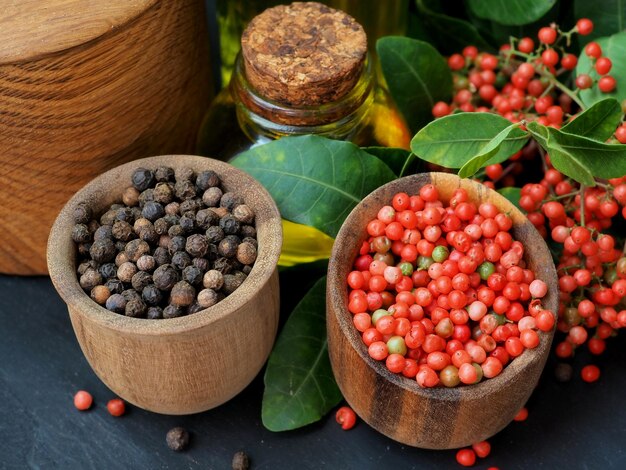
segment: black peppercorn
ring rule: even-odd
[[[197,188],[201,191],[204,191],[210,187],[219,186],[220,182],[219,176],[214,171],[210,170],[200,172],[197,176],[196,181]]]
[[[92,216],[92,212],[90,208],[85,204],[81,203],[76,206],[73,212],[73,219],[76,224],[88,224]]]
[[[170,167],[164,166],[160,166],[156,168],[155,173],[155,179],[160,182],[169,182],[174,181],[175,174],[174,170]]]
[[[186,238],[182,236],[178,235],[176,236],[172,236],[170,239],[168,246],[168,250],[172,255],[177,252],[186,250],[185,249],[186,243]]]
[[[228,235],[218,244],[218,255],[228,258],[233,258],[237,255],[237,250],[240,240],[237,236],[233,235]]]
[[[222,196],[219,203],[220,207],[224,207],[231,213],[235,207],[243,203],[242,197],[232,192],[225,192]]]
[[[568,382],[571,380],[573,373],[573,369],[571,365],[567,363],[559,362],[555,367],[554,371],[556,380],[560,382]]]
[[[257,251],[256,246],[248,242],[243,242],[238,245],[236,255],[237,261],[245,265],[250,265],[254,263],[256,259],[257,255]]]
[[[104,280],[106,280],[111,279],[116,277],[118,267],[113,263],[105,263],[99,267],[99,271]]]
[[[176,197],[183,200],[188,199],[194,198],[197,194],[195,185],[192,181],[186,180],[182,180],[175,183],[174,189]]]
[[[112,237],[112,226],[110,225],[102,225],[94,232],[93,237],[94,241],[99,240],[105,238],[111,239]]]
[[[151,319],[162,319],[163,317],[163,310],[159,307],[152,306],[147,309],[146,316],[146,318]]]
[[[248,470],[250,466],[250,461],[248,456],[244,451],[239,451],[234,454],[232,461],[232,470]]]
[[[252,266],[250,265],[246,265],[242,267],[242,272],[247,275],[249,275],[252,270]]]
[[[137,271],[131,280],[131,284],[133,288],[139,292],[143,290],[146,286],[152,283],[152,276],[148,273],[144,271]]]
[[[221,289],[224,281],[223,277],[223,273],[217,270],[213,269],[206,272],[203,277],[203,286],[208,289],[211,289],[217,291]]]
[[[147,219],[143,217],[139,217],[141,218],[136,219],[133,225],[133,230],[136,235],[139,235],[140,233],[145,227],[152,226],[152,222],[151,222]]]
[[[175,177],[176,181],[188,181],[195,182],[196,175],[193,169],[187,167],[183,167],[181,168],[177,168],[175,171]]]
[[[170,183],[164,182],[159,182],[154,189],[153,192],[154,201],[166,205],[172,202],[174,198],[174,191],[173,187]]]
[[[194,288],[188,282],[184,281],[180,281],[173,286],[171,291],[170,298],[170,304],[178,306],[187,306],[192,304],[195,300],[196,292]]]
[[[165,218],[158,218],[154,223],[154,228],[157,234],[162,235],[167,233],[170,226],[171,226],[167,221]]]
[[[223,195],[223,193],[221,189],[217,187],[210,187],[206,190],[205,190],[202,196],[202,200],[207,207],[217,207]]]
[[[244,279],[237,275],[233,274],[224,274],[224,284],[221,291],[228,295],[232,293],[242,284]]]
[[[103,280],[101,275],[98,270],[92,268],[88,268],[80,277],[79,283],[82,288],[86,291],[90,292],[95,286],[102,284]]]
[[[89,233],[93,235],[100,226],[100,225],[97,220],[93,219],[87,224],[87,225],[89,232]]]
[[[178,214],[179,214],[179,209],[180,205],[179,203],[174,201],[170,203],[165,206],[165,211],[166,215],[174,216]]]
[[[104,285],[108,288],[112,295],[113,294],[120,294],[124,291],[124,287],[123,282],[117,279],[110,279],[106,281]]]
[[[121,208],[116,210],[115,220],[127,222],[131,224],[134,223],[135,217],[135,213],[131,208],[123,207]]]
[[[171,449],[175,451],[181,451],[187,448],[190,438],[189,434],[184,428],[180,427],[175,427],[167,432],[166,436],[166,440],[167,446]]]
[[[202,282],[203,276],[203,272],[192,264],[184,268],[182,272],[182,280],[183,280],[194,286],[198,285]]]
[[[195,302],[194,303],[190,305],[187,309],[187,313],[188,315],[191,314],[196,313],[204,309],[199,303]]]
[[[159,266],[163,265],[168,264],[171,262],[171,256],[168,251],[167,248],[163,247],[158,247],[154,250],[153,257],[157,265]]]
[[[116,216],[117,210],[116,210],[111,209],[106,212],[100,217],[100,224],[103,225],[111,225],[111,227],[116,219]]]
[[[143,288],[141,296],[145,303],[151,306],[157,306],[162,301],[163,297],[162,292],[153,284],[149,284]]]
[[[90,248],[89,253],[93,260],[97,261],[99,263],[106,263],[111,261],[115,258],[116,254],[116,249],[112,239],[104,238],[94,241]]]
[[[195,258],[193,259],[192,260],[192,265],[194,266],[203,273],[204,273],[209,270],[210,263],[209,265],[209,260],[205,258]]]
[[[139,202],[139,198],[140,192],[135,188],[131,186],[131,187],[126,188],[122,194],[122,200],[124,204],[130,207],[136,206]]]
[[[133,220],[138,220],[136,219],[142,218],[141,211],[142,210],[138,207],[131,207],[132,215]]]
[[[170,264],[165,264],[158,267],[155,271],[153,275],[153,281],[156,286],[160,289],[166,291],[171,290],[173,286],[177,283],[179,279],[178,274],[175,268]]]
[[[222,273],[223,274],[228,274],[234,269],[234,265],[233,260],[223,257],[219,257],[221,258],[216,259],[213,265],[213,269]]]
[[[132,173],[131,179],[133,186],[139,191],[143,191],[147,189],[152,186],[155,180],[154,172],[148,169],[143,168],[139,168]]]
[[[129,261],[128,255],[123,251],[117,254],[115,258],[115,262],[116,266],[120,266],[124,263]]]
[[[141,301],[141,295],[135,290],[131,288],[124,290],[121,294],[126,300],[127,302],[134,299],[140,299]]]
[[[80,258],[87,258],[90,256],[89,252],[91,248],[92,243],[82,243],[78,245],[78,254]]]
[[[77,267],[77,272],[79,275],[83,275],[87,269],[99,269],[99,264],[93,260],[88,260],[79,264],[78,269]]]
[[[249,224],[253,223],[255,215],[251,208],[245,204],[241,204],[232,209],[232,214],[237,220],[243,224]]]
[[[174,225],[172,225],[168,230],[168,235],[171,237],[182,236],[186,233],[185,232],[182,226],[178,224]]]
[[[255,227],[250,225],[245,225],[245,224],[240,226],[240,235],[245,238],[249,237],[252,238],[256,238],[257,233]]]
[[[172,305],[170,304],[164,308],[162,314],[164,319],[170,318],[174,318],[178,317],[183,316],[184,312],[184,310],[179,306]]]
[[[154,270],[156,266],[156,262],[154,257],[150,255],[142,255],[137,261],[136,265],[139,270],[147,272],[150,272]]]
[[[195,220],[198,227],[204,230],[208,229],[211,225],[215,225],[219,223],[219,219],[215,213],[215,212],[209,209],[200,209],[196,214]]]
[[[214,244],[218,243],[223,239],[225,235],[223,230],[218,226],[216,225],[211,225],[206,231],[206,236],[210,243],[214,243]]]
[[[157,244],[160,237],[160,235],[156,233],[155,227],[151,224],[145,227],[141,230],[139,234],[139,238],[145,241],[150,244]]]
[[[117,271],[117,278],[123,282],[130,283],[133,277],[137,272],[137,268],[135,264],[129,261],[122,263],[119,267]]]
[[[161,235],[158,241],[158,247],[162,247],[166,249],[169,245],[171,238],[169,235]]]
[[[137,318],[142,317],[145,315],[147,308],[146,304],[139,298],[134,298],[126,302],[125,311],[125,315],[129,317]]]
[[[198,294],[197,299],[197,303],[203,308],[208,308],[216,304],[218,300],[217,293],[212,289],[209,288],[201,290]]]
[[[118,313],[123,314],[127,303],[126,299],[119,293],[114,293],[105,301],[105,307],[109,310]]]
[[[184,214],[188,212],[192,212],[193,213],[197,212],[200,207],[200,206],[197,199],[188,199],[181,202],[179,208],[180,213]]]
[[[171,264],[179,270],[181,271],[192,264],[192,260],[188,253],[183,251],[179,251],[172,255]]]
[[[123,252],[125,248],[126,244],[127,243],[119,240],[118,241],[114,241],[116,251],[119,252]]]
[[[232,235],[237,234],[240,230],[240,222],[233,216],[228,214],[223,217],[219,220],[219,225],[222,229],[226,235]]]
[[[182,216],[181,217],[179,221],[180,226],[186,234],[190,233],[194,230],[196,225],[195,222],[195,218],[192,213],[187,213]]]
[[[102,285],[98,285],[93,288],[90,293],[90,297],[97,303],[101,305],[104,305],[111,294],[110,290],[106,286]]]
[[[123,241],[127,241],[134,237],[134,233],[133,228],[129,223],[125,221],[117,220],[113,225],[112,230],[112,234],[115,239]]]
[[[73,241],[77,243],[85,243],[91,241],[91,234],[86,224],[77,224],[73,227],[71,236]]]
[[[142,208],[147,202],[154,201],[154,192],[152,188],[148,188],[139,195],[139,207]]]
[[[153,222],[165,215],[165,211],[163,206],[158,202],[153,201],[149,201],[143,206],[141,215],[150,221]]]
[[[209,246],[209,241],[205,235],[199,234],[195,234],[188,237],[185,244],[185,249],[191,256],[196,257],[203,257],[207,253]]]
[[[150,253],[150,248],[149,244],[145,241],[140,239],[134,239],[126,244],[124,252],[127,256],[129,260],[135,262],[142,256]]]

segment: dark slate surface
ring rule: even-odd
[[[104,406],[113,395],[91,371],[76,342],[65,307],[47,278],[21,278],[0,276],[0,468],[124,469],[133,468],[165,469],[169,468],[228,469],[234,452],[243,449],[250,455],[254,469],[385,468],[401,469],[461,468],[455,461],[455,451],[428,451],[403,446],[379,434],[362,422],[349,432],[342,431],[331,416],[318,423],[293,432],[273,433],[264,429],[261,422],[262,374],[238,396],[228,403],[205,413],[183,417],[162,416],[131,407],[125,417],[112,418]],[[576,378],[570,383],[558,384],[547,371],[529,403],[530,416],[526,422],[511,424],[491,440],[493,453],[474,468],[496,466],[501,469],[626,468],[626,407],[624,401],[626,386],[626,342],[623,336],[610,341],[607,352],[600,361],[603,373],[600,382],[589,385]],[[192,432],[192,444],[187,452],[174,453],[165,446],[166,430],[180,424]],[[95,407],[89,412],[79,412],[73,408],[72,395],[78,389],[88,389],[95,396]],[[575,362],[576,372],[587,359],[583,353]]]

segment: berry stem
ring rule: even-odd
[[[580,188],[580,198],[581,202],[580,207],[581,227],[585,227],[585,202],[584,198],[585,194],[585,188],[584,184],[581,183]]]

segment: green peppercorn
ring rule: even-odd
[[[482,263],[482,264],[478,266],[477,271],[479,274],[482,280],[487,280],[491,274],[495,273],[495,265],[488,261],[486,261]]]
[[[144,191],[153,185],[155,178],[154,172],[148,169],[142,168],[137,168],[133,173],[131,177],[132,185],[139,191]]]
[[[220,182],[220,178],[214,171],[210,170],[200,172],[197,176],[196,181],[197,188],[201,191],[204,191],[210,187],[219,186]]]
[[[82,203],[76,206],[73,212],[73,219],[76,224],[88,224],[92,216],[92,211],[86,204]]]
[[[153,281],[156,286],[163,291],[167,291],[171,290],[174,285],[178,282],[179,278],[178,274],[175,268],[170,264],[165,264],[158,267],[155,271],[153,275]]]
[[[105,238],[104,239],[100,239],[93,242],[89,251],[89,253],[93,260],[97,261],[99,263],[104,263],[108,262],[113,261],[116,255],[116,251],[115,246],[112,240]]]

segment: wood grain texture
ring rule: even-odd
[[[500,375],[472,386],[442,387],[421,389],[415,380],[389,372],[384,363],[371,359],[360,335],[353,325],[351,315],[347,309],[347,292],[346,279],[362,241],[366,239],[366,224],[375,217],[380,207],[390,202],[393,195],[401,191],[416,195],[423,185],[432,182],[438,189],[442,199],[449,200],[456,188],[463,187],[468,191],[471,200],[478,202],[491,201],[512,217],[514,224],[512,231],[514,238],[522,242],[527,249],[525,259],[529,268],[549,285],[549,293],[543,300],[544,307],[558,312],[558,286],[556,273],[550,253],[543,239],[521,212],[502,196],[482,185],[445,173],[425,173],[395,180],[370,194],[349,215],[337,236],[329,263],[327,293],[327,320],[329,353],[334,373],[343,395],[360,417],[380,432],[397,441],[413,446],[432,449],[459,448],[486,439],[504,428],[526,402],[535,387],[548,356],[554,332],[539,334],[541,341],[537,348],[526,351],[507,366]]]
[[[197,128],[211,98],[208,45],[202,0],[107,2],[96,9],[94,2],[62,0],[45,2],[13,2],[0,19],[0,168],[0,265],[0,272],[19,274],[46,274],[45,250],[49,229],[59,210],[75,191],[92,178],[121,163],[147,155],[193,152]],[[24,21],[32,21],[32,36],[25,28]],[[16,36],[3,37],[10,29]],[[43,23],[43,18],[53,18],[53,22]]]
[[[60,213],[51,231],[48,250],[48,267],[53,284],[68,306],[73,327],[82,350],[95,372],[117,395],[140,407],[164,414],[191,414],[215,407],[231,398],[248,385],[266,361],[275,338],[279,312],[279,290],[276,266],[282,243],[281,219],[277,207],[267,191],[249,175],[225,163],[202,157],[177,155],[143,159],[120,166],[95,179],[73,196]],[[75,247],[71,239],[72,213],[78,203],[88,203],[97,214],[114,202],[120,202],[122,191],[129,185],[131,172],[139,166],[153,169],[163,164],[175,167],[190,167],[197,171],[212,169],[220,175],[225,189],[240,194],[255,213],[259,250],[257,260],[249,276],[235,292],[214,306],[198,313],[173,319],[155,320],[131,318],[108,311],[94,302],[80,288],[75,271]]]

